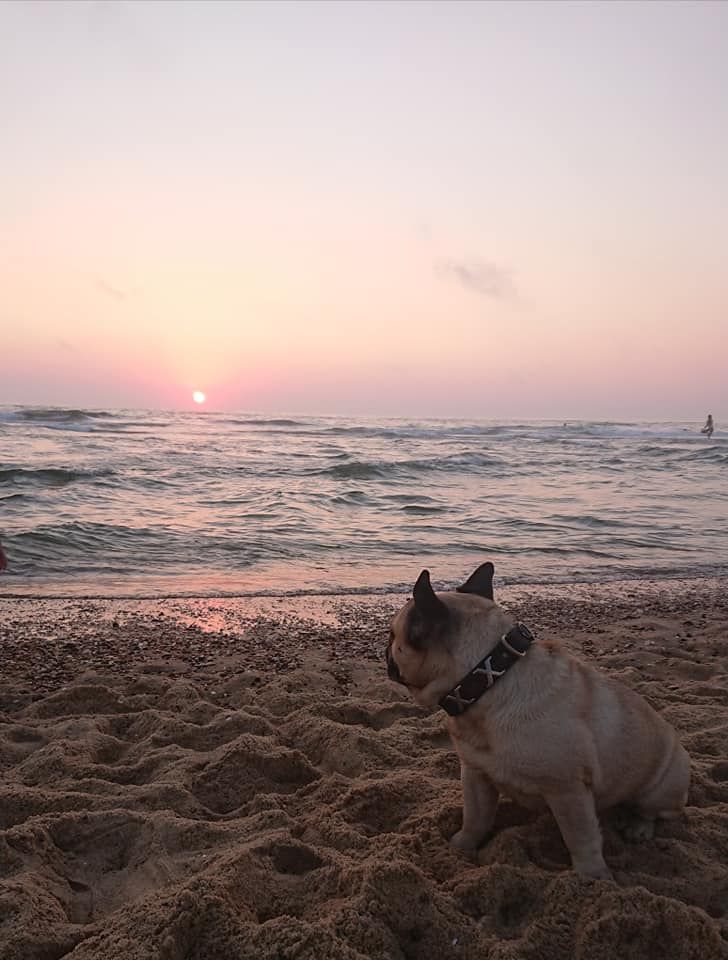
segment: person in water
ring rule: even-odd
[[[714,431],[714,424],[712,414],[709,413],[706,422],[704,426],[701,430],[701,433],[706,434],[709,439],[710,439]]]

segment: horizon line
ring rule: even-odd
[[[652,423],[697,422],[703,416],[670,416],[658,418],[636,416],[612,418],[606,415],[577,417],[573,416],[553,416],[549,417],[522,415],[514,416],[458,415],[350,413],[332,413],[284,410],[265,411],[246,409],[202,409],[198,406],[192,407],[139,407],[106,405],[102,406],[82,406],[40,403],[21,403],[0,401],[0,409],[6,408],[95,413],[114,411],[119,413],[192,414],[199,416],[242,415],[262,418],[283,417],[396,420],[416,420],[514,422],[519,421],[576,423],[593,422],[616,423]],[[713,420],[722,418],[719,413]]]

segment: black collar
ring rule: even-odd
[[[447,694],[438,703],[450,716],[461,716],[518,660],[525,656],[534,638],[526,626],[518,622],[473,669]]]

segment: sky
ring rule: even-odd
[[[699,419],[728,413],[728,3],[708,2],[306,2],[52,2],[0,3],[0,402],[81,407],[190,408],[192,390],[205,391],[209,409],[413,417]]]

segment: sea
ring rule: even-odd
[[[8,558],[8,570],[0,576],[0,596],[77,597],[269,596],[408,592],[422,568],[429,568],[435,588],[446,589],[462,581],[485,559],[495,562],[497,584],[529,584],[724,575],[728,570],[728,437],[718,432],[708,441],[695,422],[644,422],[429,420],[263,415],[199,411],[95,410],[0,406],[0,538]]]

